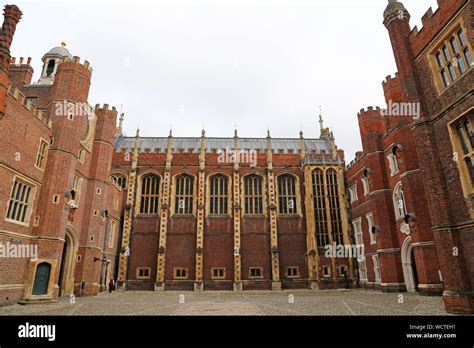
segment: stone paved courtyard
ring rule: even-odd
[[[103,293],[95,297],[77,297],[74,304],[66,297],[53,304],[29,305],[25,306],[19,305],[0,307],[0,315],[349,315],[446,315],[441,297],[425,297],[414,294],[403,293],[403,303],[399,303],[399,293],[389,294],[372,291],[352,290],[329,290],[321,291],[299,290],[288,290],[279,292],[263,291],[247,291],[238,293],[230,292],[205,292],[201,293],[172,291],[167,292],[125,291],[116,291],[111,294]]]

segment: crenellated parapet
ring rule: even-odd
[[[98,104],[96,104],[94,109],[96,114],[101,116],[116,117],[118,113],[116,107],[114,106],[110,107],[108,103],[107,105],[106,103],[102,105]]]
[[[75,55],[72,59],[68,57],[64,57],[61,62],[61,64],[67,63],[68,64],[73,64],[77,66],[81,67],[91,73],[92,73],[93,70],[89,62],[90,61],[85,60],[82,62],[80,57],[76,56]]]
[[[52,128],[52,122],[42,110],[37,109],[37,107],[33,104],[31,102],[19,89],[14,87],[10,83],[8,91],[8,95],[11,99],[16,101],[18,105],[25,109],[29,111],[32,117],[34,117],[42,122],[48,128]]]
[[[438,7],[435,11],[430,7],[422,17],[422,28],[414,27],[411,31],[409,38],[415,56],[417,56],[432,39],[438,34],[439,28],[446,26],[453,17],[460,9],[469,4],[469,0],[437,0]]]
[[[360,110],[357,115],[359,118],[370,117],[378,113],[380,116],[381,110],[382,109],[378,106],[368,106],[368,107],[360,109]]]
[[[384,88],[385,90],[385,86],[389,86],[391,84],[398,82],[398,72],[396,72],[394,76],[390,75],[386,76],[386,77],[384,81],[382,81],[382,85]]]
[[[359,151],[355,153],[355,159],[350,162],[346,167],[346,171],[350,170],[351,168],[361,162],[361,161],[365,155],[366,154],[362,151]]]

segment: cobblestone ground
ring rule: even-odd
[[[352,290],[330,290],[320,291],[301,290],[275,291],[247,291],[238,293],[230,292],[176,292],[116,291],[111,294],[107,293],[102,293],[95,297],[77,297],[74,304],[66,297],[53,304],[29,305],[25,306],[19,305],[0,307],[0,315],[348,315],[446,315],[441,297],[427,297],[403,293],[402,304],[398,293],[390,294],[372,291]]]

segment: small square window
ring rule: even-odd
[[[330,267],[326,265],[324,265],[323,267],[322,265],[322,269],[323,277],[330,277],[331,275]]]
[[[76,262],[81,262],[82,258],[82,256],[81,255],[77,255],[76,260]]]
[[[249,270],[250,279],[251,278],[263,278],[263,268],[259,267],[251,267]]]
[[[139,279],[149,279],[150,277],[151,269],[147,267],[137,267],[136,272],[136,278]]]
[[[339,266],[339,273],[341,277],[344,277],[345,273],[346,275],[347,270],[347,266],[343,265],[345,266]]]
[[[40,220],[40,216],[35,216],[33,224],[34,227],[38,227],[39,225]]]
[[[175,268],[174,271],[174,278],[177,279],[187,279],[188,277],[188,272],[187,268]]]
[[[211,272],[212,274],[212,279],[225,279],[225,268],[212,268]]]
[[[93,243],[95,241],[95,237],[96,236],[92,235],[90,237],[90,242]]]
[[[101,192],[101,188],[97,188],[96,190],[96,194],[99,195],[100,195],[102,191]]]
[[[52,199],[53,204],[58,204],[60,200],[60,196],[58,194],[54,194],[53,197],[53,201]]]
[[[296,267],[287,267],[286,270],[286,274],[287,278],[298,278],[299,276],[299,268],[295,266]]]

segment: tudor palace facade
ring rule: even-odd
[[[451,313],[474,313],[474,178],[473,156],[474,152],[474,104],[473,95],[474,79],[473,58],[474,24],[473,20],[474,6],[472,0],[438,0],[438,9],[434,12],[430,8],[422,18],[423,29],[409,27],[410,15],[401,2],[390,0],[384,14],[384,24],[388,31],[398,69],[396,76],[388,76],[382,85],[387,105],[384,109],[373,107],[361,110],[358,117],[363,149],[348,167],[346,175],[351,205],[351,224],[356,243],[364,245],[365,256],[357,262],[361,287],[389,292],[418,292],[422,295],[442,295],[447,311]]]
[[[343,151],[337,149],[334,138],[327,128],[323,128],[321,119],[321,133],[319,138],[305,139],[301,131],[298,139],[273,139],[268,132],[267,138],[240,138],[235,130],[234,138],[207,138],[203,130],[201,137],[191,138],[167,137],[142,138],[138,134],[134,137],[124,137],[119,128],[113,162],[112,177],[124,190],[122,199],[124,211],[123,233],[118,275],[119,284],[129,289],[168,290],[227,290],[309,288],[328,288],[341,287],[353,281],[352,257],[341,257],[334,252],[326,253],[328,246],[350,245],[347,208],[345,196]]]
[[[122,132],[123,113],[116,127],[117,111],[107,105],[91,107],[88,102],[92,71],[89,63],[72,56],[64,44],[45,53],[39,79],[33,82],[30,60],[11,58],[10,47],[22,12],[14,5],[5,6],[0,38],[0,304],[52,302],[60,297],[94,295],[103,290],[109,277],[116,279],[120,290],[273,290],[298,288],[319,289],[354,287],[387,292],[417,292],[421,295],[442,296],[448,313],[474,313],[474,198],[473,63],[474,29],[472,0],[438,0],[438,9],[422,16],[423,29],[409,27],[410,14],[400,1],[389,0],[383,19],[389,35],[398,72],[382,83],[387,106],[362,109],[357,116],[363,149],[347,167],[330,130],[324,127],[321,115],[319,137],[272,138],[270,132],[263,138],[227,137],[208,137],[203,129],[200,137],[151,137],[127,136]]]

